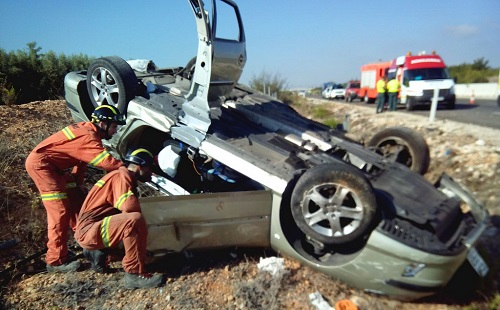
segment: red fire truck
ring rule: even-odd
[[[381,62],[368,64],[361,66],[361,81],[359,93],[359,97],[362,98],[365,103],[374,102],[377,96],[376,83],[382,76],[387,76],[389,68],[392,62],[393,61],[387,61],[385,62]]]

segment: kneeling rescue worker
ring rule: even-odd
[[[41,195],[42,201],[47,213],[47,223],[48,237],[46,258],[47,272],[67,272],[76,271],[80,265],[79,260],[71,261],[68,257],[68,247],[67,243],[70,225],[74,231],[76,226],[76,218],[80,209],[80,204],[68,200],[68,192],[77,187],[84,191],[83,183],[86,169],[88,165],[108,171],[117,169],[124,164],[109,154],[103,146],[102,139],[110,139],[117,132],[117,126],[125,124],[125,117],[116,108],[106,105],[101,105],[93,111],[90,122],[81,122],[70,125],[49,137],[36,146],[27,158],[25,165],[28,173],[33,180]]]
[[[125,250],[125,254],[122,260],[122,266],[125,272],[124,285],[127,289],[158,287],[163,283],[163,275],[159,274],[152,275],[145,273],[146,245],[148,232],[146,223],[142,214],[136,190],[138,181],[146,182],[151,180],[154,157],[149,151],[143,148],[139,148],[128,152],[124,160],[127,167],[121,167],[117,170],[109,173],[99,180],[89,192],[79,214],[75,238],[83,249],[83,254],[91,263],[92,268],[97,272],[104,272],[106,268],[106,248],[115,247],[122,241]]]

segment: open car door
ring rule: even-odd
[[[220,98],[229,95],[239,79],[246,61],[246,44],[243,26],[239,10],[235,3],[230,0],[212,0],[206,5],[200,0],[188,0],[190,4],[195,17],[199,42],[194,68],[187,68],[194,71],[189,93],[186,96],[186,100],[182,107],[184,113],[180,116],[178,129],[172,129],[173,136],[185,141],[202,140],[210,125],[209,110],[209,102],[218,102]]]

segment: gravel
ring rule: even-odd
[[[270,249],[223,249],[203,252],[174,254],[151,262],[149,268],[154,272],[163,272],[166,276],[166,285],[160,288],[128,291],[121,284],[123,273],[119,272],[120,262],[112,263],[118,272],[105,275],[94,273],[85,266],[84,270],[67,275],[49,274],[43,271],[43,257],[34,260],[3,287],[0,308],[13,309],[314,309],[308,295],[317,291],[332,308],[338,300],[348,299],[357,304],[360,310],[375,309],[460,309],[467,306],[482,309],[492,308],[490,300],[497,291],[498,273],[495,268],[490,276],[489,289],[481,291],[481,295],[469,293],[467,298],[456,299],[461,295],[442,294],[419,302],[406,303],[366,294],[348,287],[291,259],[284,258],[284,271],[275,277],[257,269],[259,258],[276,256]],[[403,125],[416,130],[424,136],[430,148],[431,156],[431,165],[425,177],[432,182],[444,171],[474,192],[489,210],[492,216],[492,224],[484,236],[484,250],[491,265],[499,257],[500,242],[495,239],[500,222],[497,217],[500,212],[500,131],[479,126],[440,120],[430,123],[427,118],[406,113],[396,112],[375,114],[373,106],[364,107],[329,101],[310,99],[312,105],[324,107],[339,120],[348,117],[350,126],[349,135],[358,141],[367,141],[374,132],[386,127]],[[67,124],[68,115],[64,100],[33,103],[16,107],[0,107],[0,129],[9,143],[29,141],[28,137],[34,138],[47,135]],[[9,217],[0,218],[0,233],[2,240],[17,239],[19,243],[16,254],[2,250],[0,260],[4,268],[19,256],[25,257],[33,253],[33,236],[26,237],[15,227],[27,219],[34,223],[34,216],[43,222],[45,213],[41,205],[31,206],[36,193],[28,182],[11,182],[5,179],[5,188],[11,189],[8,207]],[[23,160],[12,163],[13,174],[25,178]],[[310,108],[301,107],[302,113],[307,115]],[[43,242],[38,242],[38,248],[43,248]],[[26,152],[33,146],[29,145],[22,152]]]

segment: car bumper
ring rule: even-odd
[[[433,94],[428,94],[424,93],[424,95],[420,96],[415,96],[411,97],[414,103],[414,104],[423,105],[430,105],[432,102],[433,98]],[[451,103],[456,101],[456,97],[454,94],[450,95],[445,95],[439,94],[438,97],[438,103]]]
[[[458,196],[471,212],[476,223],[474,228],[464,238],[464,249],[455,255],[447,256],[433,254],[407,246],[376,230],[372,232],[365,246],[356,253],[349,253],[343,256],[336,253],[331,256],[339,255],[339,259],[326,258],[316,259],[301,252],[292,247],[290,240],[286,240],[279,225],[273,225],[271,231],[271,245],[277,251],[300,261],[310,267],[360,289],[402,300],[413,300],[432,295],[444,288],[460,266],[465,262],[469,253],[474,247],[489,223],[489,215],[483,206],[464,188],[444,174],[435,187],[450,196]],[[275,207],[273,213],[273,224],[276,218],[281,216]]]

